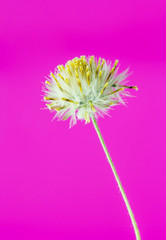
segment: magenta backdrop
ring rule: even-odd
[[[166,164],[165,141],[166,101],[165,97],[166,81],[166,28],[166,0],[156,0],[99,1],[91,0],[80,1],[32,0],[23,0],[11,1],[1,1],[0,12],[0,100],[1,107],[0,130],[0,239],[5,240],[11,239],[70,240],[92,240],[111,239],[120,240],[124,239],[131,240],[135,238],[131,222],[111,170],[104,154],[92,125],[80,122],[69,131],[69,121],[65,122],[52,121],[53,115],[47,110],[41,110],[44,106],[41,89],[46,76],[52,71],[57,64],[63,64],[68,60],[76,56],[85,55],[91,55],[100,56],[110,60],[120,59],[120,71],[129,66],[133,73],[130,77],[131,83],[139,86],[139,92],[132,91],[136,97],[128,99],[128,106],[117,106],[114,111],[110,111],[112,118],[106,117],[98,121],[108,147],[123,184],[138,223],[143,240],[166,239]]]

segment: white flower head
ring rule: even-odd
[[[54,73],[51,72],[45,83],[44,92],[45,93],[44,100],[49,110],[56,111],[55,117],[57,117],[61,120],[65,120],[71,117],[70,126],[77,123],[77,119],[83,119],[87,122],[90,122],[92,115],[96,118],[100,115],[102,116],[109,113],[107,112],[111,107],[120,103],[124,104],[123,97],[125,96],[129,96],[127,89],[138,88],[134,86],[128,86],[124,85],[124,81],[128,75],[128,69],[118,75],[118,61],[117,59],[113,65],[108,60],[106,63],[105,59],[98,58],[98,59],[93,56],[89,57],[82,56],[79,58],[75,58],[67,62],[64,66],[60,65],[55,69]]]

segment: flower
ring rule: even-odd
[[[128,75],[128,69],[118,75],[118,61],[117,59],[113,65],[112,63],[104,59],[98,58],[98,59],[93,56],[89,57],[82,56],[79,58],[77,57],[73,59],[68,61],[64,66],[59,64],[53,73],[51,72],[45,83],[44,92],[45,93],[44,100],[49,110],[56,111],[55,117],[57,117],[61,120],[65,120],[71,117],[70,126],[77,123],[77,119],[83,119],[88,123],[93,115],[96,119],[98,115],[104,116],[102,115],[108,114],[108,111],[111,107],[120,103],[124,104],[123,96],[129,96],[127,89],[137,88],[138,87],[124,85],[124,81]]]

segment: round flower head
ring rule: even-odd
[[[56,116],[61,120],[65,120],[71,117],[70,126],[76,123],[77,119],[85,119],[86,123],[90,121],[92,114],[97,118],[98,114],[102,116],[108,112],[111,107],[120,103],[124,104],[122,96],[130,96],[126,90],[130,88],[134,88],[137,89],[137,87],[124,85],[124,81],[128,75],[128,69],[118,75],[118,67],[117,69],[118,59],[112,66],[111,62],[107,62],[102,58],[97,59],[93,56],[86,58],[84,55],[79,58],[75,58],[67,62],[65,66],[61,65],[57,66],[54,73],[50,72],[50,77],[46,80],[44,89],[45,95],[44,99],[48,108],[53,111],[56,111]]]

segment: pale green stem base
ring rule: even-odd
[[[135,221],[134,215],[132,211],[128,200],[121,183],[118,175],[115,168],[113,163],[106,146],[103,138],[100,131],[94,116],[92,116],[92,118],[93,124],[100,140],[102,146],[109,162],[115,178],[116,180],[121,193],[124,201],[125,203],[129,214],[133,225],[136,237],[137,240],[141,240],[140,234],[137,226],[136,219]]]

